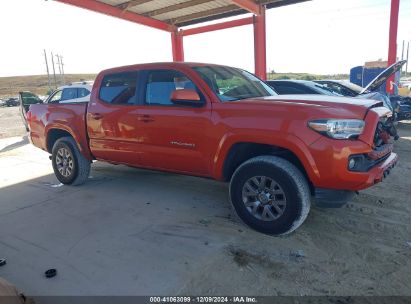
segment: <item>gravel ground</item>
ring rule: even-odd
[[[25,128],[19,115],[19,107],[0,107],[0,139],[3,138],[18,136],[22,136],[26,134]]]

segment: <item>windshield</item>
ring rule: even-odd
[[[222,101],[231,101],[249,98],[251,98],[277,95],[275,91],[262,81],[249,72],[235,68],[220,66],[203,66],[199,67],[192,67],[208,85],[219,98]]]
[[[311,87],[315,88],[315,90],[319,93],[323,95],[338,96],[342,96],[340,93],[333,90],[324,85],[313,82],[306,82],[307,86],[311,86]]]
[[[353,83],[346,81],[342,81],[338,83],[342,84],[341,85],[345,86],[354,91],[358,93],[360,93],[363,89],[362,87]]]

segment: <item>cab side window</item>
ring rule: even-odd
[[[186,76],[179,71],[171,70],[157,70],[153,71],[149,71],[147,77],[146,91],[145,98],[145,103],[149,105],[161,105],[170,106],[175,104],[171,100],[171,96],[173,91],[177,90],[186,89],[194,90],[201,95],[199,91],[193,82]]]
[[[137,72],[122,72],[124,73],[109,74],[104,77],[100,88],[99,97],[102,101],[112,104],[137,104],[137,96],[136,92],[137,82]]]

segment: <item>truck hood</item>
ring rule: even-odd
[[[396,62],[383,71],[366,86],[359,94],[363,94],[367,92],[373,92],[379,89],[384,82],[392,75],[394,74],[401,69],[403,65],[408,61],[404,60]]]
[[[245,105],[252,107],[276,105],[295,107],[300,108],[290,109],[292,111],[297,111],[302,108],[302,111],[311,111],[305,107],[316,108],[318,112],[328,113],[336,118],[346,116],[362,119],[370,108],[381,107],[383,106],[383,102],[370,99],[359,99],[343,97],[336,97],[324,95],[280,95],[276,96],[271,96],[265,97],[244,99],[236,101],[231,101],[226,103],[233,103]]]

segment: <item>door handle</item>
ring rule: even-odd
[[[99,120],[103,118],[103,115],[99,113],[91,113],[92,118],[96,120]]]
[[[154,118],[149,115],[138,115],[137,118],[138,120],[146,123],[151,122],[155,121],[154,120]]]

